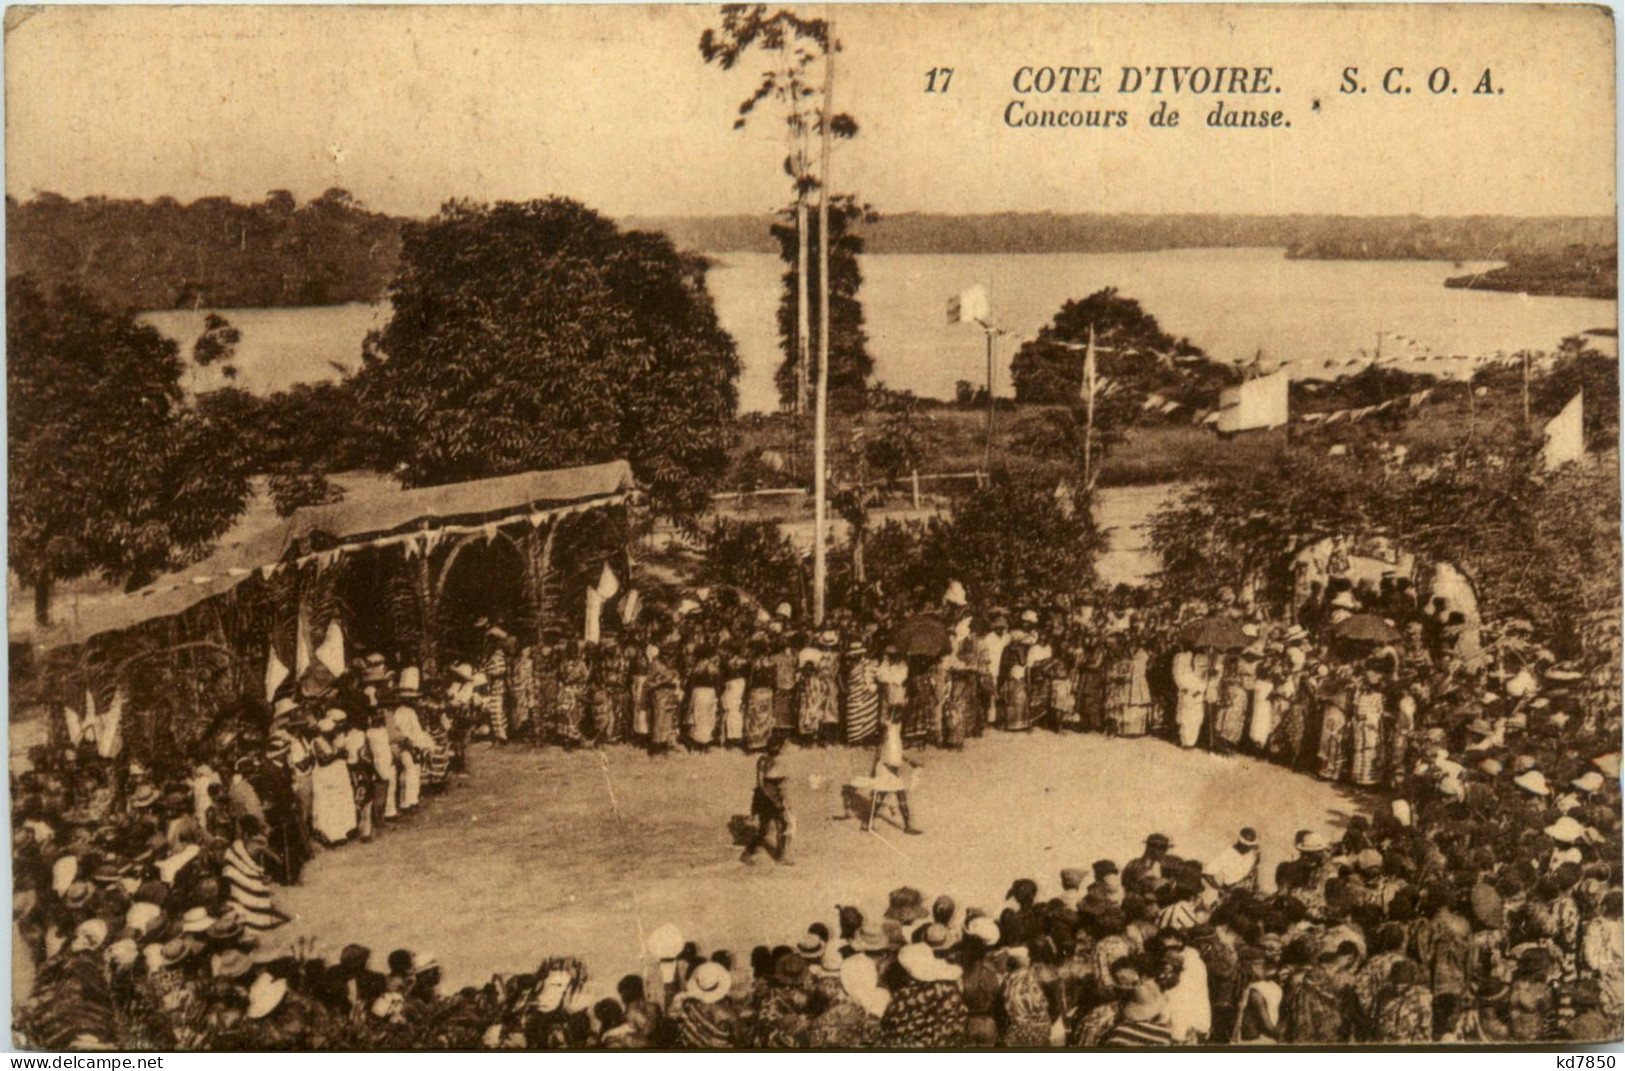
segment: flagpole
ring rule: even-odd
[[[986,368],[988,405],[983,470],[990,471],[994,437],[995,418],[994,383],[994,332],[990,322],[983,324],[986,338]]]
[[[829,211],[832,188],[830,184],[831,123],[836,43],[832,10],[826,9],[826,34],[820,153],[822,186],[819,211],[820,233],[820,310],[819,371],[816,389],[815,440],[815,516],[813,584],[814,588],[813,624],[821,627],[825,618],[827,575],[827,495],[826,490],[827,411],[830,344],[830,234]]]
[[[1083,485],[1086,491],[1092,487],[1090,476],[1092,456],[1092,440],[1095,404],[1095,329],[1092,323],[1089,328],[1088,345],[1085,361],[1086,427],[1084,450]]]

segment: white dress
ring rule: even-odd
[[[354,795],[345,752],[324,741],[326,745],[318,748],[317,759],[312,779],[312,829],[328,843],[343,842],[356,828],[357,822]]]
[[[875,792],[892,792],[904,790],[908,787],[900,771],[904,763],[901,721],[893,720],[883,725],[883,734],[878,748],[873,772],[872,787]]]

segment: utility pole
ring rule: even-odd
[[[830,232],[829,211],[832,192],[830,168],[836,42],[832,9],[827,7],[824,81],[822,99],[820,162],[821,166],[821,192],[819,208],[820,238],[820,307],[819,370],[816,389],[815,438],[815,504],[813,625],[820,626],[824,623],[827,579],[827,541],[828,529],[826,480],[827,416],[830,340]]]
[[[986,340],[986,367],[987,401],[988,405],[983,467],[984,471],[990,471],[995,429],[994,370],[994,329],[990,321],[984,325]]]
[[[1524,350],[1521,354],[1522,378],[1522,407],[1523,427],[1526,434],[1529,430],[1531,421],[1530,390],[1530,373],[1531,355],[1529,350]]]

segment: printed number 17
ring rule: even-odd
[[[954,72],[953,68],[942,67],[934,68],[927,72],[927,86],[925,92],[930,93],[947,93]]]

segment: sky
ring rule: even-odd
[[[834,185],[857,191],[883,213],[1039,211],[1403,214],[1612,215],[1616,209],[1613,22],[1597,7],[1416,6],[1406,8],[932,5],[832,9],[844,48],[836,65],[835,105],[858,119],[861,134],[834,153]],[[718,9],[697,7],[63,7],[8,10],[5,56],[7,193],[23,199],[46,190],[69,196],[261,199],[269,189],[290,189],[302,200],[339,185],[376,210],[421,217],[452,197],[485,201],[567,194],[615,216],[765,213],[787,200],[783,128],[770,108],[736,131],[733,114],[765,62],[754,56],[733,73],[703,64],[696,42]],[[1177,130],[1146,126],[1156,96],[1017,94],[1012,81],[1022,66],[1099,66],[1110,90],[1125,66],[1271,66],[1278,94],[1225,98],[1228,106],[1281,111],[1290,128],[1212,131],[1203,123],[1214,97],[1167,96],[1183,117]],[[1016,99],[1029,109],[1127,109],[1131,125],[1117,129],[1011,129],[1004,114]],[[1401,66],[1411,94],[1380,92],[1382,72]],[[1427,72],[1449,68],[1457,93],[1429,94]],[[931,68],[953,68],[947,92],[924,92]],[[1344,68],[1355,66],[1367,93],[1338,93]],[[1499,94],[1471,93],[1486,67]]]

